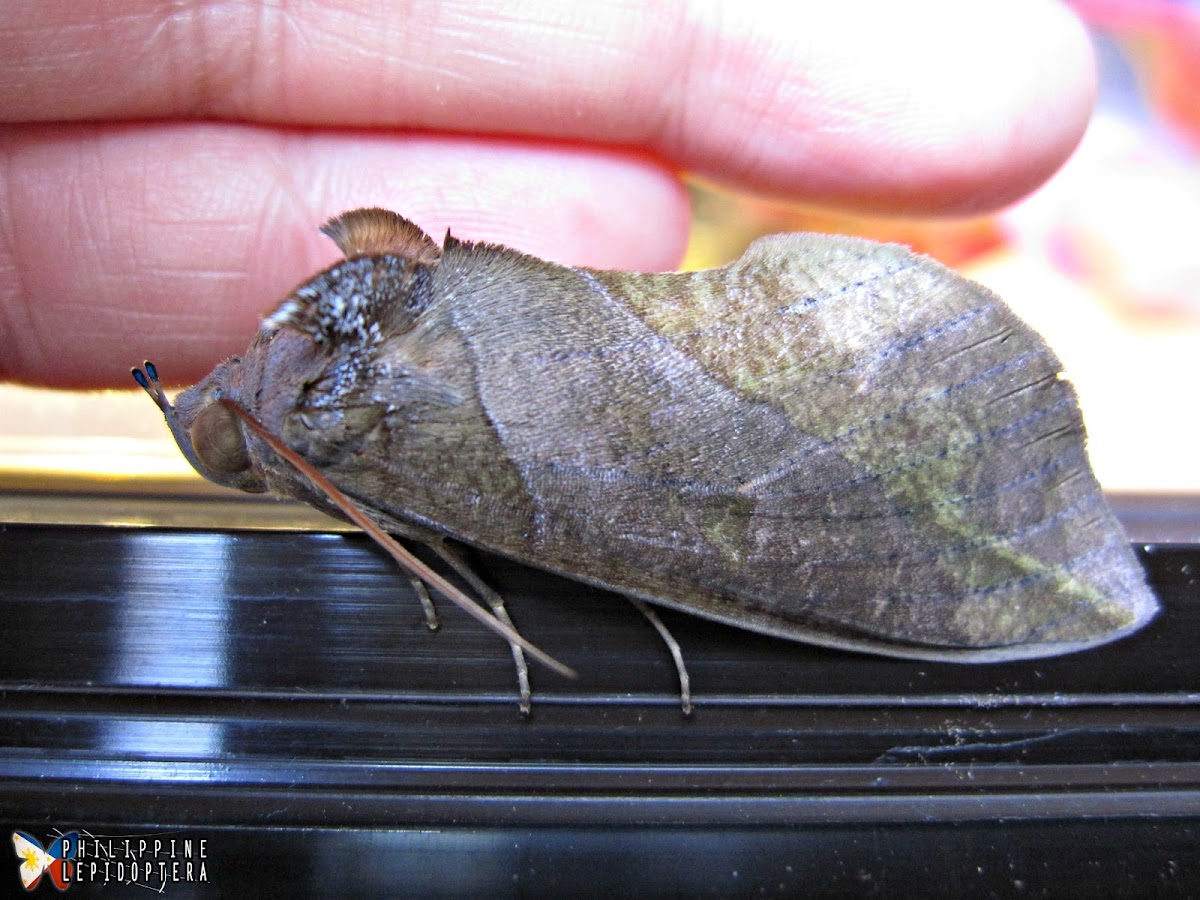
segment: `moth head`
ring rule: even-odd
[[[260,494],[268,489],[261,472],[255,467],[248,448],[245,427],[234,411],[221,401],[231,393],[231,380],[239,374],[240,359],[234,358],[217,367],[205,380],[180,394],[172,405],[159,384],[156,367],[147,361],[143,369],[133,369],[134,377],[161,409],[178,446],[191,465],[208,480],[220,485]]]
[[[345,410],[379,402],[376,393],[400,378],[410,383],[414,397],[446,403],[443,387],[426,385],[413,373],[379,360],[383,341],[407,333],[430,301],[433,275],[441,256],[441,248],[411,222],[392,212],[374,208],[350,211],[330,221],[322,229],[340,248],[346,258],[301,284],[264,321],[244,360],[236,357],[218,366],[206,379],[178,395],[174,404],[167,399],[151,362],[132,374],[161,409],[181,451],[198,472],[217,484],[252,492],[266,492],[273,457],[255,440],[253,452],[247,425],[228,404],[236,401],[278,432],[292,410],[299,409],[313,422],[322,413],[336,425]]]
[[[262,323],[257,339],[271,360],[262,373],[263,385],[288,389],[261,391],[260,402],[286,394],[289,402],[272,419],[295,448],[323,457],[335,449],[342,431],[359,432],[403,402],[448,402],[444,386],[425,377],[419,363],[407,354],[411,335],[432,302],[441,249],[413,223],[384,209],[362,209],[348,212],[328,222],[321,230],[341,248],[345,258],[296,287]],[[304,427],[288,428],[293,418]]]

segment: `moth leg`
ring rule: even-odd
[[[442,540],[430,545],[433,550],[487,603],[497,618],[516,631],[516,627],[508,613],[501,596],[483,581],[474,571],[466,558],[462,548]],[[522,715],[530,715],[532,707],[528,666],[524,651],[518,644],[510,643],[511,650],[516,671],[520,696],[519,707]]]
[[[433,602],[423,581],[415,577],[411,577],[410,583],[420,602],[425,615],[427,626],[431,631],[436,631],[441,626]]]
[[[518,646],[527,651],[536,659],[566,677],[577,677],[577,673],[530,643],[511,625],[484,610],[478,603],[421,560],[389,534],[371,515],[348,497],[327,476],[268,429],[244,407],[230,397],[221,397],[216,401],[236,415],[252,432],[309,481],[312,487],[338,508],[344,516],[361,528],[406,571],[433,586],[470,616],[504,638],[512,646]],[[142,372],[134,378],[145,387],[156,374],[150,366],[151,375]],[[438,551],[437,544],[432,544],[433,550]]]
[[[673,657],[677,670],[680,688],[680,697],[683,713],[686,717],[691,715],[693,708],[690,691],[690,678],[684,661],[681,647],[653,609],[643,601],[638,598],[630,596],[626,597],[643,615],[657,631]]]

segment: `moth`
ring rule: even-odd
[[[411,222],[385,209],[359,209],[322,226],[346,257],[296,288],[264,321],[249,348],[169,403],[151,364],[133,374],[158,403],[183,453],[201,474],[220,485],[293,497],[362,525],[383,542],[391,534],[429,545],[492,607],[490,612],[393,541],[389,550],[415,577],[453,599],[510,642],[521,670],[524,650],[562,671],[570,671],[527,642],[457,548],[473,546],[652,603],[790,640],[897,657],[970,663],[1053,656],[1099,645],[1132,633],[1156,614],[1157,602],[1089,466],[1077,397],[1048,345],[990,291],[903,247],[832,235],[785,234],[762,238],[726,267],[701,272],[644,274],[567,267],[496,245],[446,238],[441,247]]]

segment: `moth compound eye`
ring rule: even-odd
[[[246,447],[236,415],[224,406],[215,403],[206,407],[197,415],[190,430],[191,442],[197,456],[204,465],[215,473],[226,475],[237,474],[250,468],[250,462]]]

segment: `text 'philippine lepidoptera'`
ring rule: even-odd
[[[414,224],[383,209],[344,213],[323,227],[347,257],[295,289],[265,320],[245,355],[224,362],[170,406],[151,367],[134,373],[161,405],[181,449],[200,473],[222,485],[292,496],[383,530],[438,547],[461,575],[465,569],[446,541],[465,543],[658,604],[788,639],[902,657],[972,663],[1064,654],[1114,640],[1146,624],[1158,605],[1088,465],[1076,396],[1047,345],[991,292],[902,247],[837,236],[790,234],[762,238],[726,267],[695,273],[642,274],[569,268],[502,247],[447,239],[441,249]],[[475,612],[513,644],[532,651],[507,620]],[[411,567],[443,594],[459,590]]]

